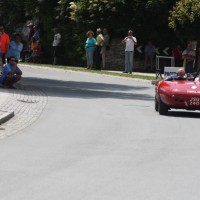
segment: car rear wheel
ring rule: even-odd
[[[160,100],[158,104],[158,111],[160,115],[167,115],[168,111],[169,108],[165,105],[167,104],[165,104]]]
[[[155,110],[158,111],[158,106],[159,104],[157,98],[155,96]]]

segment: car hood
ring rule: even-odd
[[[172,92],[185,92],[190,93],[194,92],[196,93],[200,93],[200,82],[188,81],[164,81],[160,84],[160,88],[167,89],[165,90],[170,90]]]

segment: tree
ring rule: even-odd
[[[173,8],[170,13],[169,20],[169,27],[173,29],[179,37],[186,41],[195,40],[197,41],[196,56],[196,67],[199,68],[200,66],[200,52],[199,54],[200,47],[199,49],[200,43],[200,25],[199,27],[200,21],[200,1],[198,0],[179,0]]]
[[[170,13],[169,20],[169,27],[173,29],[179,36],[180,37],[184,39],[200,39],[200,25],[199,27],[200,19],[200,1],[198,0],[182,0],[178,2],[177,2],[175,6],[173,8]]]

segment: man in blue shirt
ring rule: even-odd
[[[10,59],[9,63],[4,66],[6,67],[4,67],[2,76],[0,77],[0,81],[3,85],[4,87],[13,88],[13,84],[17,82],[21,79],[22,71],[18,68],[17,63],[17,62],[14,56],[11,56]]]

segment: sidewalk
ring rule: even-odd
[[[47,104],[48,100],[48,96],[39,88],[31,85],[24,85],[20,83],[16,83],[15,86],[18,89],[6,89],[0,88],[0,120],[1,124],[0,129],[0,140],[4,138],[14,134],[30,125],[38,119]]]
[[[10,111],[4,110],[3,108],[1,109],[0,110],[0,125],[6,122],[14,116],[14,111]],[[0,105],[4,104],[9,97],[10,93],[8,89],[5,89],[0,87]]]

